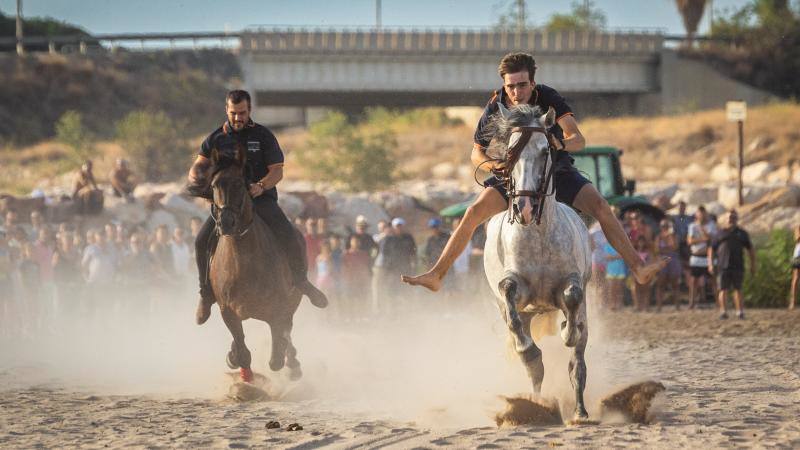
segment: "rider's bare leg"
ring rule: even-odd
[[[669,261],[667,257],[660,258],[653,262],[646,264],[642,261],[620,223],[613,213],[608,203],[600,194],[593,185],[587,183],[579,192],[573,202],[575,207],[595,218],[600,224],[603,232],[609,242],[620,255],[634,276],[637,282],[641,284],[648,284]]]
[[[501,212],[507,208],[507,203],[501,194],[494,188],[487,188],[480,195],[474,204],[467,209],[463,218],[447,243],[441,255],[433,267],[427,273],[414,277],[403,275],[401,280],[409,284],[423,286],[433,291],[437,291],[441,288],[442,280],[456,259],[463,251],[470,240],[476,228],[491,217]]]

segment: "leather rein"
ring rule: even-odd
[[[521,126],[510,129],[512,133],[517,132],[521,133],[521,137],[506,153],[506,165],[504,181],[508,197],[508,211],[509,223],[513,224],[517,220],[513,205],[515,197],[528,197],[534,200],[538,201],[534,217],[536,225],[540,225],[546,197],[551,196],[555,193],[555,185],[548,193],[548,188],[553,176],[555,164],[555,154],[556,150],[552,142],[552,135],[546,128],[535,126]],[[541,183],[536,190],[515,190],[515,183],[511,174],[523,151],[529,142],[533,134],[538,132],[544,134],[548,142],[548,151],[542,171]],[[551,163],[548,168],[548,158]]]

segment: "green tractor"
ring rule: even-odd
[[[617,206],[621,215],[630,210],[636,210],[641,211],[651,225],[656,224],[664,217],[664,212],[651,204],[645,197],[633,194],[635,190],[635,180],[625,180],[622,175],[620,157],[623,151],[614,147],[602,146],[594,146],[571,154],[575,161],[575,167],[588,178],[611,205]],[[440,214],[445,217],[462,217],[466,209],[475,199],[471,199],[468,201],[449,206],[441,210]]]

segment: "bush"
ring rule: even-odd
[[[147,181],[162,181],[177,178],[190,167],[192,153],[183,137],[185,125],[171,119],[162,111],[136,111],[129,114],[116,124],[117,139],[125,150],[134,168]]]
[[[87,130],[83,123],[81,114],[73,110],[69,110],[60,117],[56,125],[56,136],[58,141],[67,146],[72,150],[70,158],[75,164],[80,165],[86,160],[91,158],[95,154],[94,143],[95,138],[92,133]]]
[[[768,236],[761,236],[754,238],[753,243],[756,249],[756,255],[757,273],[751,278],[748,271],[743,287],[744,300],[746,305],[752,307],[785,307],[790,286],[791,272],[790,261],[794,244],[794,240],[789,230],[773,230]]]
[[[394,153],[397,147],[396,134],[391,130],[381,126],[356,126],[348,122],[347,117],[339,112],[335,112],[310,127],[310,136],[308,148],[298,151],[298,159],[315,179],[330,182],[344,189],[352,191],[371,191],[390,186],[397,178],[395,171],[397,164]]]

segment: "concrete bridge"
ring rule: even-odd
[[[267,29],[241,32],[240,59],[247,88],[254,92],[257,105],[271,107],[260,110],[262,115],[286,115],[297,108],[331,107],[356,111],[366,106],[379,105],[391,107],[440,106],[481,106],[501,84],[496,68],[500,58],[508,52],[523,50],[533,53],[537,62],[537,81],[558,89],[581,115],[655,114],[675,109],[704,106],[710,102],[683,97],[684,78],[697,85],[715,83],[720,76],[708,68],[706,73],[692,61],[683,62],[664,43],[669,37],[656,33],[634,32],[552,32],[535,30],[523,32],[503,32],[484,30],[330,30]],[[724,99],[713,99],[710,103],[717,107],[730,98],[761,98],[766,94],[735,84],[721,89]],[[703,96],[703,91],[690,86],[687,92]]]

